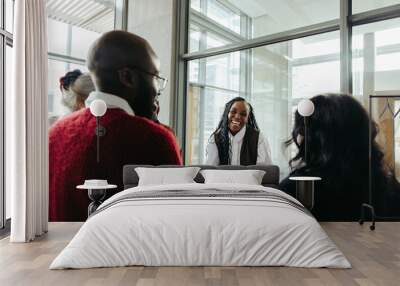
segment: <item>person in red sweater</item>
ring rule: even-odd
[[[87,63],[97,91],[91,93],[86,101],[86,107],[95,99],[103,99],[107,105],[107,112],[100,120],[101,125],[106,128],[106,134],[100,138],[100,162],[96,158],[96,119],[90,112],[89,108],[82,109],[71,114],[56,122],[49,131],[49,221],[84,221],[87,217],[87,209],[89,202],[87,192],[75,189],[77,185],[83,184],[86,179],[107,179],[108,183],[118,185],[117,191],[107,193],[108,197],[122,190],[122,169],[125,164],[145,164],[156,165],[169,164],[180,165],[182,162],[174,135],[166,129],[151,120],[154,99],[164,85],[158,83],[163,80],[158,73],[158,60],[150,45],[143,39],[130,33],[122,31],[113,31],[105,34],[96,41],[90,50]]]

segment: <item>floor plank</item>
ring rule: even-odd
[[[370,231],[367,225],[361,226],[356,223],[344,222],[335,222],[331,223],[322,223],[323,228],[343,252],[352,264],[353,269],[315,269],[280,267],[128,267],[76,270],[64,270],[50,271],[48,267],[57,254],[63,249],[80,227],[82,223],[49,223],[49,233],[31,243],[10,243],[8,238],[0,240],[0,285],[4,286],[11,285],[64,285],[68,286],[77,285],[125,285],[148,286],[179,286],[183,285],[206,286],[228,285],[233,286],[295,285],[314,286],[324,285],[369,286],[385,286],[398,285],[398,275],[400,271],[400,222],[386,222],[378,223],[375,231]]]

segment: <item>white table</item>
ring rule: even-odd
[[[300,201],[307,209],[311,210],[314,206],[314,182],[322,179],[320,177],[304,176],[297,176],[295,177],[289,177],[289,180],[296,181],[296,199]]]
[[[117,188],[117,185],[107,185],[103,186],[87,185],[79,185],[75,188],[80,189],[87,189],[88,193],[88,197],[90,198],[91,202],[88,207],[88,217],[94,212],[95,212],[98,207],[103,201],[106,195],[106,191],[110,189],[114,189]]]

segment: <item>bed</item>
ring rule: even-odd
[[[266,172],[261,181],[262,185],[253,185],[233,183],[204,183],[204,179],[200,173],[195,178],[195,183],[142,186],[138,186],[139,179],[136,165],[124,166],[123,179],[125,190],[115,195],[103,203],[94,214],[84,224],[72,240],[50,265],[50,269],[113,267],[134,265],[155,266],[277,266],[351,268],[350,264],[343,254],[331,240],[311,214],[296,200],[276,188],[279,181],[279,168],[275,166],[251,166],[245,167],[231,166],[217,167],[221,169],[258,169]],[[218,169],[212,166],[198,166],[203,170]],[[180,168],[176,166],[163,166],[167,168]]]

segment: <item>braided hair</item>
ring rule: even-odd
[[[210,138],[214,135],[216,143],[218,141],[222,143],[221,145],[221,149],[219,153],[221,165],[224,162],[229,162],[229,146],[230,142],[229,137],[229,126],[228,115],[231,109],[232,105],[236,102],[242,102],[246,103],[249,109],[248,121],[245,128],[251,128],[259,132],[259,128],[255,118],[253,108],[250,103],[247,102],[244,98],[240,97],[236,97],[226,103],[224,111],[220,121],[216,130],[211,134]]]

